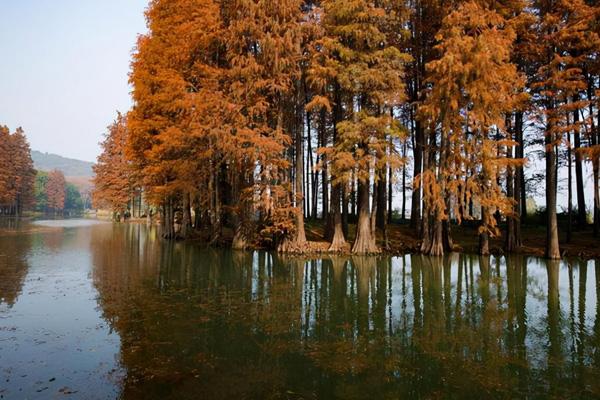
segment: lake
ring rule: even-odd
[[[521,256],[483,258],[456,254],[439,259],[410,254],[402,257],[332,257],[303,259],[268,253],[206,249],[194,243],[168,243],[160,239],[157,229],[141,224],[114,224],[95,221],[72,220],[29,223],[3,220],[0,230],[0,399],[70,398],[93,399],[234,399],[245,398],[288,399],[334,398],[347,399],[380,398],[596,398],[600,396],[600,261],[567,260],[556,262]]]

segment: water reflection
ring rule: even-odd
[[[27,258],[27,254],[32,244],[32,240],[31,236],[19,237],[17,241],[15,234],[8,233],[0,234],[0,309],[4,306],[9,308],[13,306],[21,292],[29,267]]]
[[[116,358],[119,353],[119,337],[109,331],[97,308],[97,294],[90,279],[92,269],[90,247],[91,232],[89,228],[48,228],[23,222],[5,225],[0,231],[0,398],[16,399],[51,398],[73,395],[79,398],[115,398],[120,390],[120,372]]]
[[[263,252],[254,253],[208,250],[192,245],[160,241],[156,232],[139,225],[115,226],[109,229],[92,230],[93,279],[104,315],[121,337],[121,363],[127,372],[122,389],[122,398],[235,398],[239,397],[298,398],[474,397],[594,397],[600,395],[599,356],[600,323],[598,313],[600,264],[592,262],[550,262],[518,256],[503,258],[451,255],[440,259],[415,255],[396,258],[331,257],[315,260],[283,257]]]

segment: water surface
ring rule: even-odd
[[[229,398],[524,398],[600,397],[600,321],[598,302],[600,298],[600,262],[567,260],[552,262],[522,256],[484,258],[454,254],[441,259],[410,255],[402,257],[336,257],[311,260],[283,257],[271,253],[210,250],[188,243],[166,243],[159,239],[156,228],[133,224],[99,224],[74,221],[12,225],[0,231],[0,398],[164,399]]]

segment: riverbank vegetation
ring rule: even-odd
[[[175,239],[201,235],[208,243],[229,243],[234,249],[268,245],[283,252],[307,252],[324,246],[307,240],[306,222],[321,221],[326,251],[374,254],[391,247],[389,226],[395,204],[410,218],[409,227],[422,253],[438,256],[457,248],[455,232],[460,225],[476,226],[477,252],[488,255],[491,239],[500,238],[505,252],[522,250],[528,197],[544,186],[546,237],[543,244],[547,258],[561,257],[557,211],[566,175],[565,225],[567,243],[574,241],[573,230],[600,233],[599,157],[600,153],[600,95],[599,90],[600,6],[590,1],[457,1],[447,5],[427,0],[413,2],[350,0],[285,0],[274,2],[259,0],[152,0],[147,10],[148,33],[141,36],[135,49],[130,77],[134,106],[126,115],[119,115],[106,136],[96,170],[94,202],[121,215],[135,203],[159,210],[164,238]],[[584,181],[592,178],[592,222],[589,227]],[[590,164],[591,178],[584,174]]]
[[[35,177],[35,172],[28,142],[22,129],[18,128],[12,134],[7,126],[0,125],[0,211],[2,216],[19,216],[34,204],[33,189]]]
[[[84,201],[79,190],[74,184],[67,182],[63,173],[58,170],[53,170],[49,172],[37,171],[35,186],[35,211],[48,215],[53,214],[57,215],[59,214],[68,215],[79,214],[84,211]]]
[[[23,129],[17,128],[12,134],[8,127],[0,125],[0,216],[20,217],[33,212],[48,215],[69,215],[83,212],[84,206],[81,194],[76,186],[67,182],[63,173],[57,169],[47,172],[35,170],[31,154],[31,150]]]

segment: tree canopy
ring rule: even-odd
[[[201,233],[210,243],[230,243],[233,247],[268,246],[287,252],[311,251],[305,228],[306,220],[322,219],[331,252],[350,250],[358,255],[376,253],[387,246],[387,225],[392,219],[395,191],[401,183],[402,219],[410,200],[410,225],[421,241],[421,252],[437,256],[454,249],[450,226],[465,223],[476,223],[481,255],[489,252],[489,237],[505,235],[506,250],[515,251],[522,245],[520,226],[527,216],[528,182],[539,178],[528,169],[531,154],[542,153],[547,165],[543,173],[547,206],[547,257],[559,258],[557,212],[558,178],[568,172],[568,193],[571,200],[571,166],[575,163],[578,227],[587,226],[583,162],[589,161],[593,168],[595,233],[600,233],[600,136],[598,56],[600,8],[595,2],[575,1],[469,0],[448,2],[341,1],[193,0],[152,0],[146,12],[148,33],[141,36],[135,49],[130,77],[134,106],[110,125],[96,169],[94,202],[121,213],[141,198],[160,212],[164,238],[175,239]],[[352,247],[346,247],[348,237],[354,236]],[[349,221],[357,226],[350,236]]]

